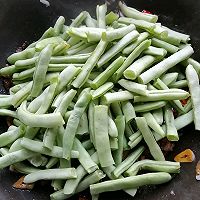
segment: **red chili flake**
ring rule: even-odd
[[[151,12],[147,10],[143,10],[142,12],[148,14],[153,14]]]
[[[183,106],[185,106],[187,103],[189,99],[189,97],[186,99],[180,100]]]

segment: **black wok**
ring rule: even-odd
[[[104,0],[50,0],[50,7],[47,7],[38,0],[0,0],[0,66],[4,67],[6,63],[6,58],[25,42],[29,43],[37,39],[46,29],[54,24],[58,16],[63,15],[68,22],[84,9],[95,15],[95,6],[98,4],[104,3]],[[194,130],[193,124],[180,131],[184,134],[183,135],[175,147],[174,152],[169,155],[171,158],[179,152],[187,148],[191,148],[194,152],[196,156],[196,161],[188,164],[182,164],[181,174],[174,177],[174,179],[170,182],[161,186],[151,187],[144,187],[140,189],[134,199],[136,200],[180,200],[196,200],[200,199],[200,183],[195,178],[195,167],[196,163],[200,157],[200,134]],[[192,39],[192,44],[195,50],[194,58],[200,61],[200,6],[200,0],[127,0],[126,3],[131,6],[140,9],[145,9],[159,15],[159,21],[165,25],[175,29],[176,30],[190,34]],[[21,176],[6,169],[0,172],[0,200],[45,200],[49,199],[49,195],[52,191],[51,187],[47,184],[42,182],[37,184],[33,191],[24,191],[13,189],[12,184]],[[113,193],[101,194],[100,199],[105,200],[109,199],[122,200],[128,200],[133,198],[122,192],[111,192]],[[109,8],[116,10],[117,8],[117,1],[113,0],[108,0]],[[5,131],[7,127],[4,118],[1,118],[0,133]],[[4,93],[6,92],[0,79],[0,93]],[[75,197],[71,199],[79,199]]]

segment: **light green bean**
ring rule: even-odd
[[[157,22],[158,18],[158,16],[156,15],[149,14],[143,13],[133,8],[127,6],[120,1],[119,4],[119,6],[123,14],[128,17],[140,20],[144,20],[149,22],[153,22],[153,23]]]
[[[149,148],[151,155],[155,158],[153,159],[161,161],[165,160],[165,158],[158,144],[157,144],[155,139],[151,131],[148,126],[146,121],[144,117],[136,117],[136,121],[138,128],[141,132],[143,136],[145,141]]]
[[[76,87],[74,88],[78,88],[80,87],[86,82],[88,78],[90,73],[97,63],[100,57],[104,52],[106,48],[108,43],[106,42],[104,37],[105,37],[103,32],[102,37],[102,39],[101,40],[92,54],[86,62],[82,68],[82,70],[77,77],[72,83],[72,86]]]
[[[35,182],[39,180],[43,180],[56,179],[66,179],[77,178],[76,172],[75,168],[68,168],[64,169],[49,169],[37,171],[25,176],[24,179],[24,183],[26,183],[26,184]]]
[[[125,178],[114,180],[107,181],[100,183],[91,185],[90,188],[90,189],[91,194],[98,194],[103,192],[114,191],[124,189],[136,188],[140,186],[147,185],[152,185],[161,184],[167,182],[171,180],[171,178],[170,174],[163,172],[159,172],[155,173],[149,173],[141,175],[133,176]]]
[[[167,104],[164,108],[164,116],[166,127],[166,135],[168,140],[171,141],[177,141],[179,140],[179,136],[176,128],[175,125],[173,112],[170,106],[168,105]]]
[[[74,107],[74,109],[68,120],[63,138],[63,158],[65,158],[68,160],[70,160],[70,153],[72,149],[75,136],[80,120],[80,119],[82,115],[89,103],[92,97],[89,93],[85,92],[78,100],[76,103]]]
[[[149,83],[152,80],[159,77],[160,76],[165,72],[180,62],[186,59],[192,55],[194,51],[192,47],[190,46],[188,46],[175,53],[159,63],[154,66],[143,73],[139,76],[139,82],[145,84]]]
[[[200,121],[199,114],[198,114],[200,109],[200,105],[199,98],[200,92],[199,83],[199,79],[198,75],[193,66],[189,64],[186,69],[186,76],[188,83],[189,90],[191,95],[191,97],[193,108],[194,120],[195,128],[196,130],[200,130]]]
[[[180,171],[180,164],[179,162],[163,161],[146,160],[142,160],[133,164],[125,173],[125,174],[129,176],[133,176],[137,175],[137,173],[141,170],[157,171],[160,172],[175,173],[179,173]]]
[[[105,83],[120,67],[124,61],[125,59],[125,58],[121,56],[119,57],[115,60],[100,74],[92,81],[91,86],[94,90],[95,89],[99,87]]]
[[[137,31],[133,30],[133,31],[129,33],[120,40],[113,46],[104,54],[102,56],[98,62],[97,64],[99,68],[100,67],[101,67],[106,63],[118,53],[123,50],[124,46],[125,47],[138,37],[139,35]]]
[[[145,149],[144,146],[142,146],[138,148],[134,151],[121,163],[117,166],[113,172],[113,173],[116,178],[118,177],[124,172],[128,169],[129,169],[130,165],[131,167],[135,161],[140,157],[144,150]]]
[[[95,143],[99,160],[102,167],[107,167],[115,163],[114,162],[111,152],[111,150],[109,140],[109,133],[108,135],[109,126],[108,119],[109,121],[108,114],[108,107],[103,105],[99,105],[94,107],[94,133]]]

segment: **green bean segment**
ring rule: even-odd
[[[153,159],[161,161],[165,160],[164,156],[158,144],[157,144],[155,139],[151,131],[148,126],[146,121],[144,117],[137,117],[136,120],[137,125],[143,136],[145,141],[147,144],[151,153],[151,155],[155,158]]]
[[[107,167],[115,163],[112,157],[109,140],[108,129],[109,131],[108,118],[108,107],[106,106],[101,105],[99,106],[95,106],[94,109],[94,135],[97,152],[101,166],[103,167]]]
[[[125,61],[119,69],[114,73],[113,77],[114,81],[116,81],[120,79],[123,74],[123,73],[131,64],[142,52],[150,46],[151,42],[150,40],[146,40],[142,42],[140,42],[142,43],[138,45],[126,59]]]
[[[118,91],[120,92],[106,93],[103,97],[103,102],[107,103],[105,104],[110,104],[116,102],[122,101],[126,101],[134,98],[133,94],[127,91]]]
[[[37,141],[26,138],[23,138],[21,142],[21,145],[25,148],[34,152],[40,153],[45,155],[54,156],[52,157],[62,158],[63,150],[63,148],[56,146],[53,147],[52,150],[50,150],[44,147],[42,142]],[[79,153],[77,151],[73,151],[69,153],[72,155],[69,155],[73,158],[75,158],[79,157]]]
[[[120,1],[119,4],[119,6],[123,14],[128,17],[132,17],[131,18],[143,20],[155,23],[158,19],[158,16],[150,14],[145,14],[133,8],[127,6]]]
[[[48,169],[35,172],[32,173],[24,177],[24,183],[31,183],[35,182],[39,180],[43,180],[56,179],[68,179],[75,178],[77,177],[75,168],[68,168],[64,169]]]
[[[118,58],[109,65],[105,70],[105,71],[100,74],[92,81],[91,86],[92,88],[96,89],[102,85],[117,71],[120,67],[124,61],[125,60],[124,58],[120,56],[119,58]]]
[[[163,161],[146,160],[142,160],[135,163],[126,171],[126,175],[131,176],[135,176],[141,170],[157,171],[160,172],[175,173],[179,173],[180,171],[180,164],[179,162]]]
[[[102,55],[106,48],[107,44],[107,42],[102,39],[99,43],[89,59],[87,60],[85,64],[82,68],[82,70],[77,77],[72,83],[72,85],[76,88],[78,88],[84,84],[88,78],[90,73],[91,73],[92,69],[94,68],[100,57]],[[102,37],[104,37],[103,35]]]
[[[100,67],[102,66],[112,58],[118,53],[126,46],[132,41],[135,40],[138,36],[139,35],[137,31],[133,30],[135,31],[133,31],[129,33],[125,36],[117,43],[112,47],[104,54],[102,56],[98,62],[97,64],[99,68]]]
[[[200,91],[199,84],[199,80],[197,72],[195,70],[192,65],[188,65],[186,69],[186,75],[190,92],[191,94],[191,98],[193,106],[194,118],[195,128],[196,130],[200,130],[199,123],[199,115],[198,115],[200,107],[199,99]]]
[[[28,112],[26,106],[26,102],[23,102],[19,108],[18,107],[17,114],[18,118],[25,124],[29,126],[36,127],[40,127],[51,128],[56,126],[63,125],[64,123],[64,121],[60,113],[41,114],[35,114]]]
[[[156,173],[148,173],[143,175],[133,176],[121,179],[107,181],[100,183],[91,185],[90,188],[91,195],[92,194],[98,194],[104,192],[110,191],[114,191],[124,189],[136,188],[140,186],[152,184],[161,184],[167,182],[171,180],[171,178],[170,174],[163,172],[158,172]]]
[[[133,152],[121,163],[117,166],[113,172],[113,173],[115,177],[119,177],[122,173],[128,169],[129,169],[129,167],[133,165],[133,164],[140,156],[144,150],[145,148],[142,146],[140,147]]]
[[[161,75],[169,69],[171,68],[180,62],[186,59],[194,53],[193,49],[191,46],[187,46],[174,54],[170,56],[156,65],[146,71],[139,76],[139,82],[143,83],[144,84],[148,83],[152,80],[159,77]]]
[[[147,96],[148,94],[147,90],[147,86],[145,85],[139,84],[132,81],[124,80],[126,79],[122,79],[119,81],[118,82],[122,87],[131,92],[142,95]]]
[[[47,72],[49,61],[50,63],[50,58],[52,54],[53,49],[51,45],[49,45],[43,49],[39,56],[37,64],[36,69],[33,76],[33,84],[30,96],[34,97],[38,96],[41,92],[43,87],[44,81],[45,83],[45,77]]]
[[[66,158],[68,161],[70,158],[70,153],[72,149],[75,136],[78,126],[80,119],[82,115],[89,103],[92,97],[91,96],[89,93],[85,92],[78,100],[74,107],[74,109],[68,120],[63,138],[63,158]]]

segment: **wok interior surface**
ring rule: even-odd
[[[45,30],[54,24],[59,15],[63,15],[66,19],[68,23],[83,10],[87,10],[95,17],[95,8],[97,4],[105,3],[103,0],[50,0],[50,7],[47,7],[38,0],[0,0],[0,66],[4,67],[6,63],[6,58],[25,42],[28,44],[38,39]],[[180,175],[176,175],[171,182],[160,186],[152,187],[144,187],[140,189],[134,199],[136,200],[166,200],[171,199],[180,200],[198,200],[200,195],[200,183],[195,178],[195,168],[200,156],[200,140],[199,133],[195,131],[193,125],[192,125],[182,130],[183,135],[180,140],[176,145],[174,151],[170,155],[171,158],[184,149],[189,148],[195,153],[196,159],[193,163],[182,164]],[[131,6],[141,10],[145,9],[159,15],[159,22],[171,28],[191,35],[192,42],[191,42],[195,50],[194,58],[200,61],[200,33],[200,1],[196,0],[170,0],[166,1],[156,0],[129,0],[125,2],[130,6]],[[49,199],[49,194],[53,192],[52,188],[45,182],[41,182],[37,184],[33,191],[26,191],[16,190],[12,188],[12,184],[22,175],[12,172],[7,169],[0,171],[0,200],[45,200]],[[109,199],[122,200],[128,200],[133,198],[122,192],[113,192],[100,195],[100,199],[105,200]],[[117,10],[117,1],[113,0],[107,0],[110,9]],[[6,128],[5,118],[1,118],[0,132],[4,132]],[[0,81],[0,92],[5,93],[6,92],[2,85],[2,81]],[[79,199],[75,197],[71,199]]]

